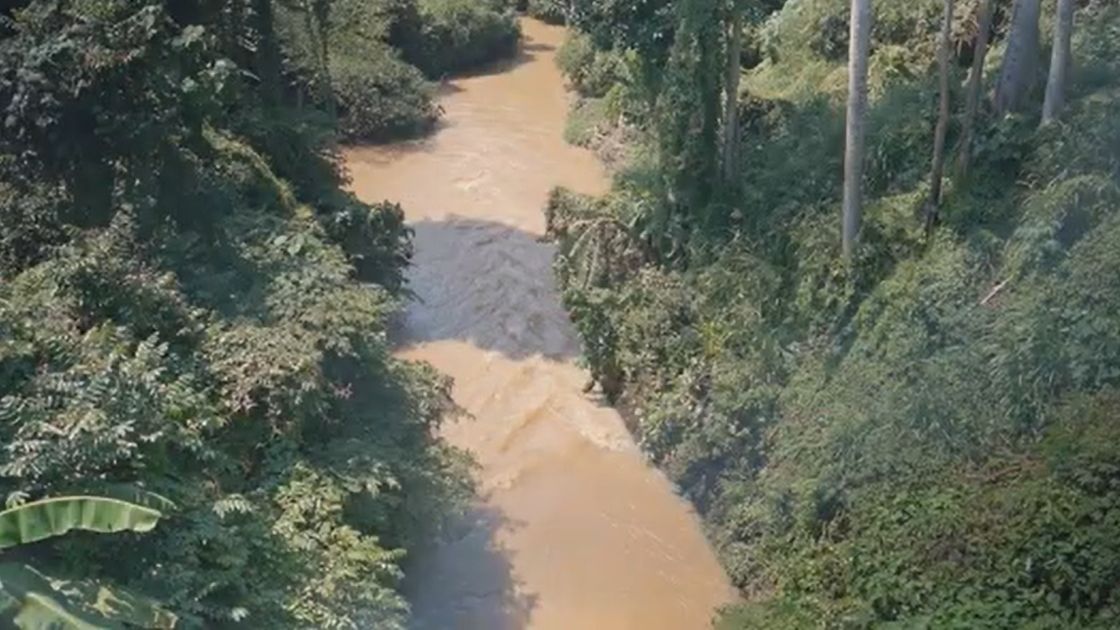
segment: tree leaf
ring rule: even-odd
[[[94,629],[136,627],[160,629],[174,628],[178,620],[175,615],[163,609],[154,601],[93,580],[69,581],[51,579],[27,565],[7,563],[0,565],[0,625],[9,623],[23,630],[90,630]]]
[[[146,532],[152,530],[163,515],[160,511],[118,499],[88,496],[71,496],[45,499],[0,512],[0,549],[38,541],[67,533],[73,529],[78,529],[106,533],[125,531]]]

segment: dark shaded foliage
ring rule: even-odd
[[[0,142],[0,446],[0,491],[11,505],[44,496],[106,493],[126,481],[168,497],[179,507],[148,535],[73,536],[40,543],[28,552],[47,573],[77,580],[93,577],[153,597],[177,614],[183,627],[403,627],[408,608],[397,591],[402,556],[438,528],[443,513],[465,489],[458,456],[434,439],[434,429],[451,407],[447,383],[428,368],[391,359],[386,338],[387,319],[395,311],[412,245],[399,206],[367,206],[345,191],[331,149],[330,117],[261,90],[262,46],[257,3],[65,2],[33,1],[0,40],[0,104],[4,127]]]

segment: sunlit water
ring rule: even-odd
[[[578,342],[561,306],[551,271],[552,247],[540,242],[547,191],[558,184],[589,193],[602,193],[608,185],[600,164],[590,153],[564,144],[562,132],[568,101],[553,59],[564,30],[525,20],[523,50],[517,59],[490,72],[449,82],[440,101],[447,113],[440,131],[424,140],[383,147],[355,149],[346,154],[355,192],[368,201],[401,201],[415,231],[416,255],[409,282],[418,299],[407,312],[401,356],[427,361],[455,379],[454,398],[474,417],[444,427],[445,438],[477,457],[480,498],[476,509],[450,540],[414,561],[409,578],[418,628],[501,630],[506,628],[683,630],[706,627],[715,609],[734,595],[702,533],[697,518],[664,477],[644,461],[617,413],[581,391],[587,375],[576,364]]]

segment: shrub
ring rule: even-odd
[[[379,141],[417,135],[429,129],[438,117],[433,88],[416,68],[401,60],[398,53],[387,44],[399,7],[348,0],[333,6],[327,36],[329,66],[324,68],[318,41],[308,33],[306,18],[301,9],[280,9],[277,14],[278,28],[285,53],[289,57],[296,89],[325,111],[334,110],[338,117],[337,128],[341,140],[350,142]]]
[[[495,10],[492,6],[468,0],[422,0],[420,6],[421,26],[419,35],[421,42],[418,50],[408,57],[411,62],[417,65],[430,77],[437,77],[469,69],[510,56],[516,51],[520,33],[512,12]]]
[[[593,62],[598,50],[589,36],[577,31],[572,31],[565,40],[558,51],[556,57],[556,63],[564,74],[573,85],[578,85],[580,76]]]
[[[608,124],[608,107],[605,99],[585,99],[574,105],[567,119],[564,134],[565,141],[578,146],[590,147],[597,136]]]
[[[410,262],[412,254],[411,231],[405,226],[403,210],[399,204],[384,202],[371,207],[358,201],[349,193],[338,195],[336,203],[320,209],[320,216],[327,235],[346,253],[357,279],[382,286],[394,293],[399,293],[404,289],[405,280],[403,272]]]
[[[565,24],[567,17],[567,2],[564,0],[527,0],[526,7],[526,12],[533,17],[550,24]]]
[[[576,33],[566,39],[557,54],[556,62],[574,90],[584,97],[602,98],[614,87],[625,80],[624,61],[619,53],[612,51],[601,51],[594,48],[589,37]]]
[[[438,110],[433,101],[434,89],[425,80],[420,71],[398,59],[392,51],[384,46],[371,46],[360,56],[336,56],[331,63],[331,78],[335,96],[338,101],[338,127],[341,137],[347,141],[377,141],[418,135],[431,128],[438,117]]]

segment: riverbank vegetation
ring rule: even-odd
[[[378,141],[413,136],[428,131],[440,115],[434,100],[434,81],[514,54],[520,35],[513,11],[503,1],[477,2],[470,0],[333,0],[326,2],[296,3],[276,2],[277,27],[292,89],[324,110],[338,114],[338,130],[343,141]]]
[[[523,10],[530,16],[549,24],[559,25],[566,23],[570,4],[564,0],[523,0],[519,3],[519,7]]]
[[[621,3],[579,0],[572,10],[578,30],[559,58],[572,86],[582,95],[569,136],[594,146],[622,132],[628,145],[611,194],[596,200],[557,190],[547,208],[565,304],[583,339],[586,360],[604,395],[625,409],[644,448],[696,505],[744,602],[723,613],[720,628],[1109,628],[1120,618],[1120,391],[1120,76],[1120,6],[1098,0],[926,0],[911,3],[828,0]]]
[[[446,54],[445,45],[479,48],[471,63],[509,52],[518,33],[507,11],[454,0],[371,3],[345,0],[201,2],[36,0],[4,3],[0,19],[0,498],[0,625],[7,627],[227,627],[402,628],[408,608],[398,589],[404,556],[432,534],[468,493],[463,457],[432,437],[441,419],[454,412],[446,380],[429,368],[390,357],[386,323],[407,293],[402,280],[412,247],[399,205],[365,205],[346,190],[335,142],[416,133],[437,116],[426,77],[404,52],[412,36],[433,38],[421,48]],[[418,65],[431,76],[462,67],[437,57]],[[421,28],[406,36],[393,29],[418,15]]]

